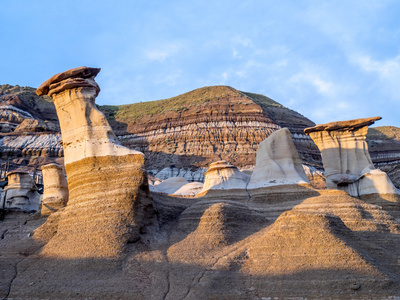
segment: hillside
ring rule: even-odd
[[[212,86],[200,88],[173,98],[148,102],[117,106],[101,106],[116,134],[120,136],[123,145],[143,151],[149,159],[147,167],[155,172],[167,167],[174,166],[178,168],[187,167],[191,168],[206,167],[212,162],[220,159],[226,160],[240,167],[252,166],[255,161],[255,155],[258,144],[276,130],[283,127],[288,127],[292,134],[297,148],[303,160],[312,165],[320,165],[320,157],[317,149],[311,140],[303,132],[304,128],[315,125],[312,121],[265,96],[251,93],[242,92],[228,86]]]

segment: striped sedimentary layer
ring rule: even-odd
[[[140,229],[152,220],[153,213],[152,204],[148,194],[147,179],[144,168],[144,159],[142,155],[127,155],[120,156],[89,157],[67,165],[66,169],[68,177],[69,193],[69,201],[67,206],[58,217],[53,214],[49,219],[59,217],[57,232],[44,248],[42,254],[48,256],[69,258],[106,257],[118,257],[124,249],[126,244],[140,239]],[[45,225],[34,234],[37,239],[45,240],[50,229]]]
[[[201,88],[173,98],[151,102],[134,104],[126,106],[102,108],[123,145],[144,152],[147,159],[146,168],[150,170],[160,170],[173,165],[178,168],[187,167],[207,167],[212,161],[225,160],[240,168],[247,166],[254,165],[258,144],[275,131],[285,127],[289,128],[301,157],[306,161],[316,165],[321,161],[318,150],[310,138],[303,133],[303,129],[315,124],[308,119],[265,96],[242,92],[227,86],[214,86]]]
[[[0,139],[0,148],[1,158],[3,159],[21,157],[41,156],[42,157],[63,157],[63,150],[61,144],[61,135],[57,133],[30,133],[28,134],[13,134],[7,135]]]

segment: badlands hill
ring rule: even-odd
[[[181,176],[190,180],[203,180],[204,173],[210,163],[220,160],[225,160],[240,168],[253,169],[258,144],[276,130],[285,127],[289,128],[300,157],[306,165],[322,168],[320,153],[312,140],[303,133],[304,128],[315,125],[311,120],[263,95],[239,91],[229,86],[213,86],[202,88],[168,99],[117,106],[104,105],[99,107],[107,118],[112,128],[124,146],[144,152],[146,157],[146,169],[150,174],[163,179],[173,176]],[[0,85],[0,163],[10,161],[14,168],[21,166],[33,167],[56,161],[62,163],[63,152],[56,111],[50,96],[36,96],[34,88],[6,85]],[[370,128],[367,140],[371,157],[376,166],[387,172],[396,186],[400,187],[400,128],[386,126]]]
[[[257,145],[274,131],[287,126],[291,132],[300,155],[304,160],[313,165],[318,165],[320,161],[318,150],[309,137],[304,134],[304,128],[314,126],[312,121],[265,96],[251,93],[242,92],[228,86],[212,86],[198,89],[169,99],[121,106],[106,106],[100,107],[108,117],[111,125],[125,146],[143,151],[149,159],[148,169],[160,170],[173,165],[179,168],[190,166],[195,167],[207,167],[211,162],[219,160],[226,160],[241,168],[254,165]]]

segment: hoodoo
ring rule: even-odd
[[[144,157],[142,153],[119,145],[117,139],[103,114],[95,107],[95,99],[100,90],[94,79],[101,69],[80,67],[53,76],[39,87],[37,91],[38,95],[48,95],[53,98],[60,123],[69,189],[69,201],[61,215],[56,234],[43,249],[42,253],[49,256],[66,257],[118,257],[122,252],[127,242],[138,240],[140,236],[140,228],[151,219],[152,211],[152,203],[148,195],[148,185],[144,167]]]
[[[350,195],[358,197],[359,196],[371,194],[396,194],[397,190],[385,173],[375,168],[370,157],[367,144],[365,141],[368,130],[368,126],[381,119],[381,117],[368,118],[345,121],[333,122],[305,129],[304,132],[312,138],[320,150],[322,155],[323,164],[325,169],[326,183],[326,188],[341,189],[347,191]]]

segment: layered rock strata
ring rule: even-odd
[[[152,202],[148,195],[148,184],[144,166],[144,157],[142,153],[120,146],[105,117],[95,106],[95,98],[100,90],[94,79],[100,69],[80,67],[53,76],[39,87],[37,91],[38,95],[48,94],[52,96],[57,110],[63,142],[65,167],[68,179],[69,199],[67,206],[56,218],[59,218],[56,233],[45,246],[42,253],[47,256],[66,257],[64,258],[104,257],[114,258],[120,256],[127,243],[137,241],[140,237],[141,228],[150,221],[153,215]],[[49,227],[45,225],[35,235],[39,239]],[[56,217],[52,218],[53,214],[48,222]]]
[[[210,163],[220,160],[227,160],[239,168],[254,165],[257,145],[275,131],[283,127],[288,127],[293,135],[293,138],[302,158],[317,166],[321,158],[317,148],[309,137],[304,134],[303,129],[314,124],[308,119],[265,96],[242,92],[227,86],[212,86],[202,88],[168,99],[122,106],[106,106],[102,108],[109,119],[112,126],[124,145],[144,152],[148,161],[147,169],[157,172],[167,167],[174,166],[178,169],[187,168],[206,168]]]
[[[368,118],[328,123],[305,129],[305,133],[311,136],[311,137],[320,149],[325,170],[326,182],[326,187],[331,188],[342,189],[346,191],[351,195],[356,197],[371,194],[397,194],[397,190],[385,173],[378,169],[375,169],[368,151],[368,147],[365,141],[368,130],[368,126],[381,119],[379,116],[372,118]]]
[[[53,213],[66,206],[69,197],[68,184],[64,172],[64,168],[57,164],[49,164],[41,167],[42,172],[44,188],[44,192],[42,198],[41,215],[49,215]]]
[[[39,208],[41,195],[39,194],[35,183],[29,173],[21,171],[14,171],[7,174],[8,180],[8,184],[5,188],[3,194],[1,195],[0,208],[1,209],[23,211],[38,211]]]

